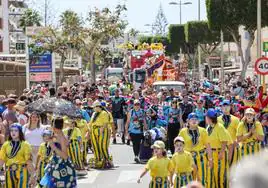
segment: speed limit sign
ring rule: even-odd
[[[255,64],[255,71],[259,74],[263,75],[267,75],[268,73],[268,58],[264,57],[257,59],[256,63]]]

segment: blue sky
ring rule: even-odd
[[[152,24],[154,21],[157,14],[160,3],[162,4],[163,8],[169,24],[179,23],[180,18],[179,10],[179,6],[172,6],[168,3],[174,0],[120,0],[122,1],[116,0],[51,0],[55,10],[59,14],[67,9],[71,9],[75,11],[80,15],[84,15],[85,17],[87,11],[95,7],[102,8],[107,6],[111,8],[115,7],[119,2],[125,2],[127,6],[128,10],[126,14],[126,18],[129,23],[129,28],[134,28],[142,32],[147,31],[151,29],[143,25],[148,24]],[[198,0],[182,0],[182,2],[191,2],[194,4],[182,6],[182,24],[188,21],[197,20],[198,18]],[[201,0],[201,19],[204,20],[206,19],[206,15],[205,0]]]

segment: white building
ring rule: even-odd
[[[24,43],[25,45],[26,37],[21,27],[20,29],[20,20],[24,12],[27,8],[27,6],[25,2],[25,0],[9,0],[9,12],[8,16],[9,24],[9,49],[10,49],[9,53],[13,54],[24,53],[26,52],[23,50],[16,50],[16,44],[19,43]]]
[[[9,53],[9,31],[8,27],[9,25],[9,21],[8,16],[9,18],[9,13],[8,4],[9,4],[8,0],[0,0],[0,53],[7,54]]]

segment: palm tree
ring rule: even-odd
[[[41,26],[41,23],[42,19],[38,12],[36,10],[30,9],[26,9],[26,10],[22,16],[20,20],[20,26],[23,30],[24,32],[26,31],[26,27],[35,26]]]

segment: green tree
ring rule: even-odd
[[[82,29],[81,25],[82,21],[81,20],[75,12],[68,10],[64,12],[63,12],[61,16],[60,17],[60,28],[54,28],[50,27],[45,31],[41,33],[34,37],[32,42],[29,47],[33,49],[34,52],[38,53],[42,53],[48,51],[58,54],[61,58],[60,65],[60,74],[59,79],[60,85],[64,80],[64,64],[67,57],[71,50],[77,50],[80,45],[81,41],[81,29]],[[36,46],[37,42],[42,44],[42,46]]]
[[[95,71],[95,64],[94,57],[103,40],[111,39],[116,38],[123,35],[124,30],[127,24],[126,21],[121,18],[123,13],[123,12],[127,10],[124,5],[118,5],[113,12],[109,8],[105,8],[101,10],[96,8],[88,13],[87,22],[88,28],[85,28],[81,35],[81,39],[82,43],[79,48],[79,52],[84,59],[89,62],[89,64],[91,67],[91,79],[94,83],[96,78]]]
[[[190,21],[192,22],[188,22],[185,26],[185,34],[186,42],[188,43],[195,44],[196,47],[200,46],[202,50],[207,57],[211,56],[211,55],[217,48],[220,43],[220,31],[210,29],[207,22],[205,21]],[[209,72],[212,73],[211,65],[210,62],[208,62]],[[210,73],[209,79],[212,77]]]
[[[142,35],[144,36],[140,36],[139,39],[139,43],[141,44],[146,43],[151,44],[153,39],[153,36],[148,36]]]
[[[168,25],[167,19],[164,13],[163,9],[162,4],[160,4],[158,12],[156,18],[155,22],[152,27],[152,30],[155,35],[165,36],[166,34],[166,29]]]
[[[41,26],[41,21],[42,21],[41,17],[38,12],[32,9],[26,9],[19,21],[20,22],[20,26],[23,30],[24,32],[26,31],[26,27],[35,26]]]
[[[223,32],[230,34],[237,46],[239,54],[240,54],[242,63],[242,72],[241,77],[245,78],[246,71],[251,59],[250,55],[250,51],[254,41],[255,37],[255,32],[257,28],[257,0],[227,0],[229,1],[223,0],[206,0],[207,11],[207,15],[210,28],[218,30],[223,30]],[[244,25],[244,29],[248,32],[248,44],[246,47],[245,53],[243,52],[241,44],[241,36],[239,33],[239,27]],[[262,11],[262,21],[263,26],[266,26],[268,22],[268,11]],[[262,1],[263,10],[267,9],[268,7],[267,1]]]
[[[171,24],[169,27],[168,35],[169,45],[169,49],[170,53],[175,54],[181,53],[180,52],[180,50],[184,45],[186,41],[185,40],[184,29],[184,25],[175,25]]]

